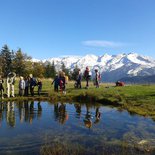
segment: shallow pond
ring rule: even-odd
[[[48,154],[57,155],[61,154],[66,155],[70,154],[71,155],[83,154],[93,155],[100,154],[98,155],[107,154],[120,155],[135,154],[155,154],[155,122],[151,119],[136,115],[130,115],[127,111],[123,111],[118,109],[97,104],[64,103],[53,104],[48,102],[21,101],[23,102],[14,102],[0,103],[0,155],[5,154],[21,154],[25,155],[30,154],[39,154],[43,155]]]

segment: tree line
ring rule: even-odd
[[[20,48],[16,51],[10,50],[8,46],[9,45],[4,45],[0,51],[0,75],[4,76],[2,77],[7,77],[8,73],[13,72],[15,72],[17,76],[26,76],[30,74],[33,74],[34,77],[45,78],[54,78],[57,71],[55,67],[54,60],[52,63],[48,62],[44,63],[40,61],[41,62],[34,62],[32,61],[32,57],[23,52],[21,48]],[[62,62],[61,69],[61,70],[65,72],[67,76],[71,79],[74,79],[75,73],[77,69],[77,67],[75,68],[73,72],[70,72]]]

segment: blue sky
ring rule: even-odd
[[[155,0],[0,0],[0,48],[6,43],[10,49],[16,50],[20,48],[26,53],[34,58],[43,59],[51,57],[56,57],[64,55],[83,55],[90,54],[102,55],[106,53],[111,54],[125,53],[134,52],[155,58]]]

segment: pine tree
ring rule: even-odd
[[[3,75],[2,70],[2,57],[0,55],[0,75],[4,76]]]
[[[32,67],[32,62],[30,61],[31,59],[32,58],[23,53],[21,49],[19,48],[15,54],[14,53],[13,65],[13,69],[16,73],[18,76],[27,76],[29,73],[26,71],[30,69],[28,67],[27,69],[29,62]],[[31,68],[31,72],[32,74],[32,70]]]
[[[76,80],[77,78],[78,73],[79,69],[77,65],[76,65],[72,73],[71,72],[71,76],[72,80]]]
[[[43,64],[40,62],[34,62],[33,67],[34,65],[33,72],[33,76],[36,77],[43,78],[44,72],[45,72]]]
[[[51,67],[51,77],[54,78],[56,73],[56,71],[54,62],[53,60]]]
[[[62,63],[61,69],[64,73],[65,71],[65,73],[69,78],[70,76],[69,68],[68,70],[63,62]]]
[[[1,71],[2,70],[4,76],[6,77],[8,74],[8,73],[12,71],[13,66],[12,66],[13,52],[10,52],[10,50],[8,46],[6,45],[5,44],[2,48],[0,55],[1,59],[2,67]]]
[[[44,75],[47,79],[48,78],[52,77],[52,71],[51,67],[52,69],[51,64],[49,61],[45,66],[45,71]]]

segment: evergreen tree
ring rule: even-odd
[[[0,55],[1,59],[0,57],[2,65],[1,71],[2,70],[4,76],[6,77],[8,74],[8,73],[12,71],[12,66],[13,52],[10,52],[10,50],[8,46],[6,45],[5,44],[2,48]]]
[[[48,62],[45,66],[45,74],[44,74],[46,78],[51,78],[52,76],[52,66],[50,62]]]
[[[0,55],[0,75],[4,76],[3,75],[2,68],[2,57]]]
[[[77,65],[76,65],[72,73],[71,74],[71,78],[72,80],[76,80],[77,78],[78,73],[79,69]]]
[[[51,67],[51,77],[54,78],[56,73],[56,71],[54,62],[53,60]]]
[[[19,48],[17,52],[14,54],[13,65],[13,69],[16,73],[18,76],[26,76],[30,73],[26,71],[30,70],[29,69],[28,67],[27,69],[28,64],[30,63],[31,66],[32,64],[32,62],[29,62],[31,59],[32,58],[23,53],[21,49]],[[31,70],[32,72],[32,69]]]
[[[63,62],[62,63],[61,69],[64,73],[65,71],[65,73],[69,78],[70,76],[69,68],[68,70]]]
[[[44,72],[45,71],[44,68],[43,64],[39,62],[34,62],[33,67],[34,65],[33,72],[33,76],[36,77],[43,78]]]

